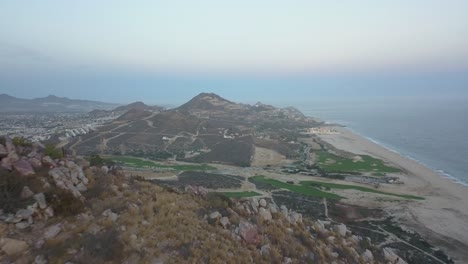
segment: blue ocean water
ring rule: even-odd
[[[301,111],[308,116],[315,117],[331,123],[338,123],[346,126],[357,133],[403,155],[414,159],[436,171],[443,177],[448,177],[457,182],[468,186],[468,101],[462,100],[446,100],[425,101],[421,102],[409,100],[405,101],[399,100],[374,102],[319,102],[296,104]]]

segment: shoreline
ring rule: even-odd
[[[461,263],[468,258],[466,250],[468,246],[468,188],[464,185],[455,182],[451,179],[442,176],[436,171],[416,160],[405,156],[357,133],[347,128],[332,126],[341,134],[333,135],[316,135],[321,139],[338,149],[359,155],[369,155],[381,159],[385,162],[401,169],[403,173],[392,174],[406,183],[402,185],[383,185],[381,190],[397,193],[404,193],[425,197],[424,201],[403,202],[398,204],[391,204],[381,203],[380,207],[397,219],[403,224],[413,229],[436,246],[444,249],[456,261]],[[365,206],[375,206],[375,201],[371,198],[361,202]]]
[[[370,137],[364,135],[347,126],[338,126],[344,128],[352,133],[384,148],[399,155],[404,158],[414,161],[425,167],[426,167],[431,170],[442,178],[447,179],[459,185],[461,185],[467,188],[468,188],[468,182],[466,182],[446,172],[442,169],[435,168],[416,158],[408,155],[406,155],[395,149],[391,147],[390,147],[383,143]],[[331,127],[335,127],[335,125],[330,125]]]

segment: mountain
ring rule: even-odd
[[[219,163],[242,166],[250,166],[257,147],[267,149],[286,157],[296,157],[301,146],[295,142],[303,130],[317,124],[313,120],[292,108],[283,109],[259,103],[255,105],[242,104],[233,102],[213,93],[201,93],[186,103],[177,108],[159,112],[145,110],[153,108],[139,102],[118,109],[132,108],[111,123],[91,133],[84,138],[72,140],[68,144],[76,154],[85,155],[96,151],[96,146],[100,145],[101,154],[119,154],[158,158],[163,157],[171,157],[181,161],[196,162]]]
[[[209,111],[219,111],[236,110],[240,110],[245,109],[245,106],[235,103],[223,98],[216,94],[212,93],[201,93],[193,98],[188,102],[177,108],[176,109],[180,111],[189,112],[191,113]]]
[[[132,109],[135,109],[141,111],[160,111],[164,110],[164,108],[159,106],[150,106],[140,101],[139,101],[126,105],[120,106],[112,110],[116,112],[128,111]]]
[[[95,109],[102,110],[106,110],[111,109],[117,106],[117,104],[86,100],[79,100],[51,95],[42,98],[28,99],[17,98],[6,94],[0,94],[0,112],[70,112],[88,112]]]

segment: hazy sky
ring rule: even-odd
[[[267,100],[302,99],[306,97],[361,96],[416,96],[422,93],[426,96],[468,96],[468,0],[396,0],[390,1],[358,0],[302,1],[248,0],[226,1],[213,0],[181,1],[177,0],[159,1],[82,0],[78,1],[48,0],[1,0],[0,5],[0,92],[23,97],[33,97],[54,94],[62,96],[123,102],[140,99],[155,103],[170,98],[175,102],[183,100],[200,91],[216,91],[243,100],[264,96]]]

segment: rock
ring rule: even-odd
[[[24,222],[20,222],[16,224],[15,225],[17,229],[21,229],[22,230],[28,228],[31,224],[28,222],[22,221]]]
[[[30,158],[28,161],[29,163],[32,167],[38,169],[36,168],[40,168],[42,167],[42,163],[39,159],[35,158]]]
[[[16,162],[16,161],[20,160],[20,159],[17,153],[15,152],[17,151],[11,151],[13,152],[9,152],[8,156],[6,157],[9,158],[12,163]]]
[[[62,224],[59,223],[59,224],[54,225],[47,228],[44,233],[44,239],[47,240],[54,238],[61,232],[62,228]]]
[[[35,195],[34,194],[34,198],[37,202],[41,210],[42,209],[46,209],[47,207],[45,195],[43,193],[39,193]]]
[[[282,263],[285,264],[292,264],[293,262],[291,258],[287,257],[285,257]]]
[[[27,161],[23,160],[19,160],[13,163],[13,167],[23,176],[27,176],[34,175],[35,173],[35,172],[31,165]]]
[[[212,213],[209,215],[210,220],[211,219],[218,219],[222,217],[222,215],[218,212],[217,211]]]
[[[50,156],[44,156],[42,159],[43,164],[50,167],[57,167],[57,165],[52,159]]]
[[[28,249],[29,247],[27,243],[23,241],[14,239],[4,238],[0,240],[0,242],[1,248],[3,252],[9,256],[13,256],[18,255]]]
[[[288,214],[289,212],[286,206],[285,205],[281,205],[280,208],[281,212],[285,218],[288,218]]]
[[[371,251],[367,249],[362,253],[361,257],[362,256],[364,260],[364,261],[369,262],[373,262],[374,258],[374,257]]]
[[[267,245],[263,245],[260,250],[260,253],[262,256],[269,255],[269,254],[271,250],[271,247],[268,243]]]
[[[106,166],[102,166],[101,169],[104,174],[108,174],[109,170],[110,169]]]
[[[144,220],[143,219],[142,224],[143,226],[147,226],[151,224],[148,222],[149,221]]]
[[[9,154],[10,153],[15,152],[16,150],[16,148],[14,144],[13,143],[12,139],[8,137],[5,137],[5,146]]]
[[[4,157],[8,156],[8,152],[6,148],[1,144],[0,145],[0,158],[4,158]]]
[[[342,224],[337,224],[339,225],[334,225],[333,227],[333,231],[340,235],[340,236],[345,237],[348,231],[346,225]]]
[[[302,223],[302,215],[296,212],[292,211],[291,211],[288,216],[288,220],[290,223],[291,224],[295,224]]]
[[[255,197],[253,197],[250,199],[252,207],[255,208],[254,210],[259,207],[259,203],[257,198]]]
[[[220,223],[222,227],[226,229],[226,228],[230,226],[231,223],[230,222],[228,217],[223,217],[220,219]]]
[[[261,239],[260,235],[259,235],[256,227],[250,223],[242,219],[239,225],[239,234],[242,238],[248,244],[257,245],[260,243]]]
[[[40,255],[36,256],[36,257],[33,263],[34,264],[47,264],[47,262],[44,256],[43,255]]]
[[[278,213],[279,209],[276,204],[270,203],[269,205],[269,209],[272,214],[274,214]]]
[[[27,209],[21,209],[19,210],[18,210],[15,216],[17,218],[22,220],[25,219],[29,219],[33,214],[34,213],[33,210]]]
[[[111,209],[108,209],[106,210],[101,214],[106,217],[107,217],[113,221],[113,222],[117,221],[117,220],[119,217],[119,215],[115,213],[113,213]]]
[[[129,206],[127,206],[131,213],[135,214],[139,212],[139,206],[137,204],[131,203],[129,204],[127,205]]]
[[[259,201],[259,205],[262,207],[266,208],[267,204],[266,200],[264,199],[260,199]]]
[[[384,248],[383,251],[385,260],[393,264],[407,264],[407,262],[402,259],[395,253],[393,249],[389,248]]]
[[[265,207],[264,209],[263,207],[259,209],[259,216],[262,220],[267,222],[272,221],[272,215],[270,211],[265,209]]]
[[[2,159],[0,165],[3,168],[10,171],[13,169],[12,164],[12,162],[9,157],[6,157]]]
[[[67,160],[65,162],[65,167],[70,168],[68,169],[73,169],[77,167],[77,166],[73,161]]]
[[[80,183],[75,187],[81,192],[87,191],[87,187],[81,182],[82,183]]]
[[[20,196],[22,200],[27,199],[33,197],[34,194],[28,186],[24,186],[22,190]]]
[[[44,211],[45,215],[49,216],[47,217],[52,217],[54,216],[54,212],[53,208],[49,206],[50,207],[47,207]]]

